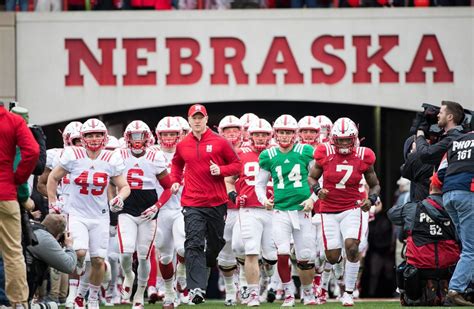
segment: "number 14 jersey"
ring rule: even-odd
[[[351,154],[343,155],[337,152],[334,146],[328,143],[318,145],[314,154],[316,164],[323,168],[323,188],[328,190],[329,192],[325,199],[320,201],[320,212],[325,213],[337,213],[354,208],[359,207],[359,203],[364,196],[364,192],[360,192],[360,186],[363,174],[375,163],[375,154],[370,148],[362,147],[357,147]]]
[[[273,181],[274,199],[275,209],[282,210],[301,210],[304,208],[299,204],[309,198],[311,193],[307,179],[309,171],[309,165],[313,160],[313,154],[314,150],[312,146],[305,144],[295,144],[291,150],[286,153],[282,153],[278,147],[272,147],[263,151],[259,157],[259,162],[260,168],[270,172]]]

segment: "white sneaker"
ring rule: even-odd
[[[283,307],[294,307],[295,305],[295,299],[293,295],[289,295],[287,296],[286,296],[282,305],[280,306]]]
[[[312,292],[312,289],[308,290],[303,290],[303,304],[306,305],[317,305],[316,297],[315,296]]]
[[[260,306],[260,296],[254,291],[252,291],[249,296],[248,299],[247,306],[250,307],[256,307]]]
[[[97,300],[88,300],[87,307],[89,309],[97,309],[101,308],[99,306],[99,301]]]
[[[183,293],[179,293],[179,297],[180,303],[185,304],[189,304],[189,299],[188,292],[186,289]]]
[[[176,277],[176,287],[177,291],[181,293],[185,290],[187,286],[186,277]]]
[[[85,302],[84,298],[77,296],[74,301],[73,308],[76,309],[84,309],[85,307],[84,301]]]
[[[130,277],[126,276],[124,277],[124,281],[123,281],[121,290],[122,300],[122,301],[126,300],[125,301],[129,300],[131,295],[134,281],[135,277],[135,274],[132,272]]]
[[[345,291],[343,295],[340,299],[342,303],[343,306],[354,306],[353,295],[346,292]]]
[[[147,289],[148,303],[150,304],[154,304],[158,301],[158,297],[157,290],[155,286],[149,286]]]
[[[105,305],[106,307],[110,307],[114,306],[113,298],[110,296],[108,297],[106,297],[105,300]]]
[[[144,309],[144,305],[141,303],[134,303],[132,307],[132,309]]]

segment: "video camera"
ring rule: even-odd
[[[414,120],[410,129],[410,134],[415,134],[418,129],[424,130],[426,136],[439,137],[444,133],[443,129],[437,125],[438,120],[437,117],[440,111],[440,107],[427,103],[422,103],[423,112],[418,112]],[[465,114],[463,122],[461,124],[464,130],[464,132],[468,132],[474,130],[474,112],[468,109],[464,109],[464,114]]]

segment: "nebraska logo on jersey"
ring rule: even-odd
[[[206,152],[210,152],[208,153],[212,152],[212,145],[206,145]]]

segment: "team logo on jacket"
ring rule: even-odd
[[[206,145],[206,152],[212,152],[212,145]]]

